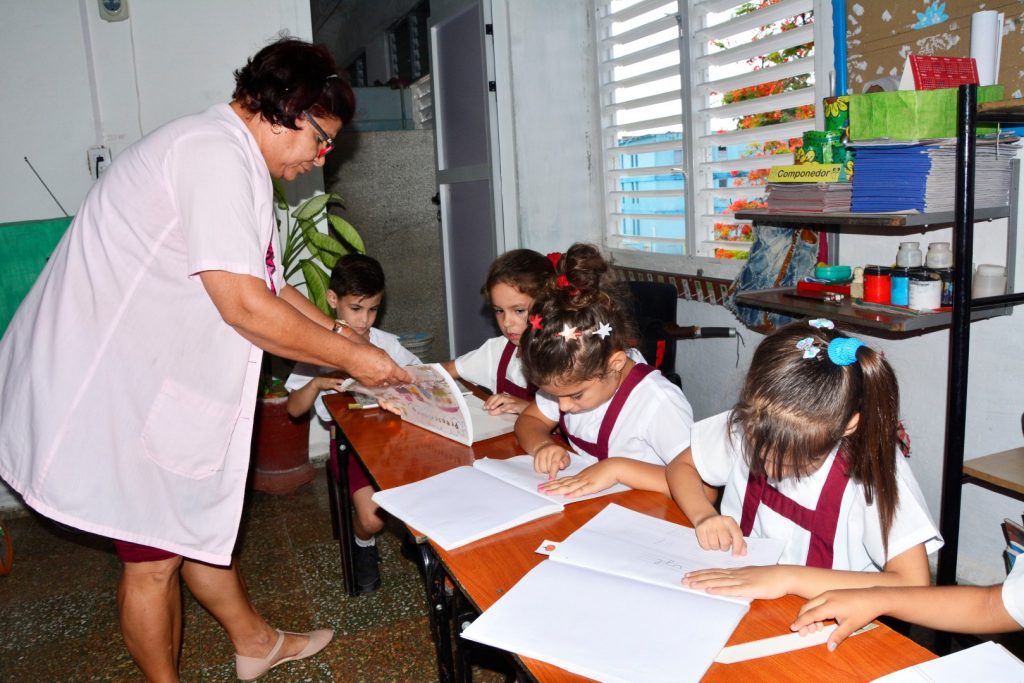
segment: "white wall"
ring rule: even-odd
[[[0,156],[0,222],[48,218],[62,214],[23,160],[26,155],[68,212],[74,214],[91,185],[85,151],[94,144],[110,145],[114,154],[168,120],[229,100],[233,86],[232,72],[281,31],[309,40],[311,32],[308,0],[220,0],[215,3],[186,0],[130,3],[130,19],[113,23],[100,20],[96,0],[36,0],[32,2],[5,3],[0,28],[0,87],[5,105],[0,109],[0,140],[5,153]]]
[[[0,23],[0,85],[4,106],[0,108],[0,168],[0,223],[53,217],[63,215],[23,160],[26,155],[68,212],[74,215],[91,185],[85,150],[101,142],[112,148],[114,156],[145,133],[174,118],[231,99],[234,70],[281,31],[308,40],[311,35],[309,0],[219,0],[215,3],[190,0],[131,2],[129,20],[109,24],[99,18],[96,0],[34,0],[30,2],[5,2]],[[312,187],[323,182],[318,176],[291,190],[298,198],[312,194]],[[14,497],[5,486],[0,486],[0,508],[11,505]]]

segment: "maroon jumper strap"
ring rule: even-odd
[[[655,371],[654,367],[640,363],[636,363],[626,378],[618,388],[612,398],[599,429],[597,443],[592,443],[573,436],[567,429],[563,412],[559,417],[559,426],[562,433],[572,444],[600,460],[607,458],[609,453],[609,442],[611,434],[622,408],[634,389],[646,376]]]
[[[815,509],[810,509],[802,506],[780,492],[768,482],[764,475],[749,476],[743,503],[740,527],[744,536],[750,535],[759,505],[764,504],[785,518],[810,532],[811,538],[805,566],[833,568],[833,548],[843,496],[848,479],[845,453],[840,451],[835,458],[820,492]]]
[[[496,393],[506,393],[517,398],[528,401],[533,401],[537,389],[533,385],[529,385],[525,388],[519,386],[507,379],[507,372],[510,361],[517,348],[511,341],[507,341],[499,361],[495,386]]]

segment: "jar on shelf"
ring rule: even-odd
[[[976,269],[972,282],[972,299],[1005,294],[1007,279],[1005,266],[991,264],[979,264]]]
[[[935,310],[941,306],[941,277],[936,273],[929,270],[919,269],[911,272],[909,280],[909,307],[916,310]]]
[[[896,267],[910,268],[921,267],[923,264],[923,254],[920,248],[920,242],[901,242],[896,257]]]
[[[953,305],[954,280],[953,282],[954,268],[936,268],[932,270],[940,276],[941,286],[941,306],[948,307]]]
[[[891,269],[886,267],[875,265],[869,265],[864,268],[864,292],[863,301],[872,303],[889,304],[891,301]]]
[[[910,267],[901,267],[897,266],[891,270],[891,293],[890,300],[892,305],[901,306],[909,306],[909,279],[911,271]]]
[[[933,242],[928,245],[928,251],[925,260],[925,267],[932,269],[949,268],[953,266],[953,256],[951,251],[949,242]]]

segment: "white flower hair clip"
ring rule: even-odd
[[[803,359],[812,359],[817,357],[821,350],[815,343],[815,340],[811,337],[807,337],[798,341],[796,344],[796,349],[803,351]]]
[[[834,329],[835,325],[831,320],[824,318],[817,318],[808,321],[809,325],[817,329]]]

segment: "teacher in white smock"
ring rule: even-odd
[[[271,178],[290,180],[322,164],[336,134],[354,113],[354,98],[325,47],[284,38],[261,50],[236,72],[233,101],[164,125],[122,152],[95,185],[0,342],[0,475],[38,512],[58,522],[112,539],[124,566],[118,592],[121,630],[128,649],[148,681],[176,681],[181,638],[181,577],[199,602],[223,625],[235,649],[238,678],[251,681],[279,663],[313,655],[328,644],[334,632],[286,633],[269,626],[249,602],[232,555],[242,510],[259,370],[263,352],[344,370],[363,383],[378,385],[410,379],[385,353],[339,327],[282,278]]]

